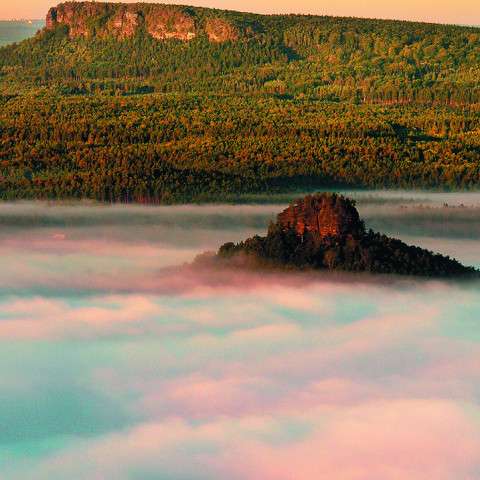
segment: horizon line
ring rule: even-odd
[[[197,8],[211,10],[218,10],[239,13],[250,14],[262,16],[292,16],[315,17],[343,18],[365,20],[375,20],[427,24],[433,25],[454,26],[470,28],[480,28],[480,24],[476,23],[471,24],[446,22],[422,19],[402,18],[379,16],[380,17],[370,16],[340,15],[302,12],[303,13],[293,12],[277,12],[260,13],[249,10],[233,9],[224,9],[216,7],[208,7],[191,5],[186,3],[176,3],[150,2],[141,1],[135,2],[110,1],[80,0],[68,0],[57,3],[57,6],[63,3],[97,3],[126,4],[152,4],[172,6]],[[45,21],[47,13],[42,17],[21,17],[17,18],[13,17],[0,17],[0,21],[5,22],[36,22]]]

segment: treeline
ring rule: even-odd
[[[46,94],[0,98],[0,198],[92,198],[111,201],[175,202],[209,199],[221,200],[239,193],[273,192],[288,189],[333,185],[357,187],[386,187],[477,188],[480,176],[480,108],[476,106],[463,107],[407,105],[388,106],[339,104],[263,95],[226,96],[170,95],[158,94],[122,97],[96,96],[75,96],[61,97]]]

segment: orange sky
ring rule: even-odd
[[[305,13],[350,16],[405,19],[444,23],[451,23],[480,25],[480,0],[336,0],[190,0],[170,2],[160,0],[155,3],[183,3],[193,5],[266,13]],[[0,18],[4,19],[15,18],[43,18],[49,7],[54,5],[61,0],[0,0]]]

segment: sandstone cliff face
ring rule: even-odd
[[[146,25],[148,33],[153,37],[159,40],[176,39],[186,41],[191,40],[197,36],[194,18],[188,14],[174,7],[170,7],[155,5],[146,18]]]
[[[330,236],[333,237],[342,236],[346,234],[362,232],[363,226],[358,213],[353,203],[342,196],[324,194],[322,195],[308,196],[303,199],[296,202],[279,214],[277,222],[285,230],[294,229],[299,236],[303,236],[307,232],[320,239]]]
[[[238,40],[238,32],[235,27],[230,24],[222,19],[218,18],[216,19],[210,19],[207,21],[205,29],[210,41],[219,43],[231,40]]]
[[[46,29],[52,29],[59,25],[66,25],[69,29],[69,36],[73,38],[89,36],[89,29],[87,19],[104,16],[112,9],[110,5],[90,2],[80,3],[69,2],[50,9],[47,15],[46,24]]]
[[[113,36],[124,39],[134,36],[142,20],[141,14],[133,8],[125,7],[121,7],[114,15],[107,24],[106,31],[112,32]]]
[[[100,38],[113,37],[119,39],[131,38],[142,28],[155,39],[160,40],[176,39],[182,41],[189,41],[204,33],[211,42],[220,42],[233,41],[239,39],[239,33],[236,27],[223,18],[210,17],[201,22],[195,17],[195,12],[185,7],[154,4],[125,4],[86,2],[65,2],[49,10],[46,20],[46,30],[52,30],[61,25],[67,26],[70,39],[96,37]]]

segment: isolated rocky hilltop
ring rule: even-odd
[[[435,277],[463,277],[477,275],[476,269],[464,266],[455,260],[423,249],[366,229],[352,200],[336,194],[322,193],[299,199],[278,215],[276,222],[271,224],[265,237],[256,236],[238,244],[228,243],[222,246],[214,257],[200,257],[198,261],[212,261],[218,265],[257,267],[274,267],[307,268],[359,272],[383,273]]]
[[[211,42],[222,42],[238,39],[239,31],[237,27],[222,17],[213,15],[208,18],[199,18],[197,9],[172,5],[136,3],[132,4],[85,2],[65,2],[49,10],[46,20],[46,30],[53,30],[60,26],[67,28],[69,37],[73,39],[81,37],[86,38],[104,38],[113,37],[119,39],[125,39],[133,37],[142,30],[152,37],[158,40],[176,39],[182,41],[190,41],[200,35],[206,35]]]

